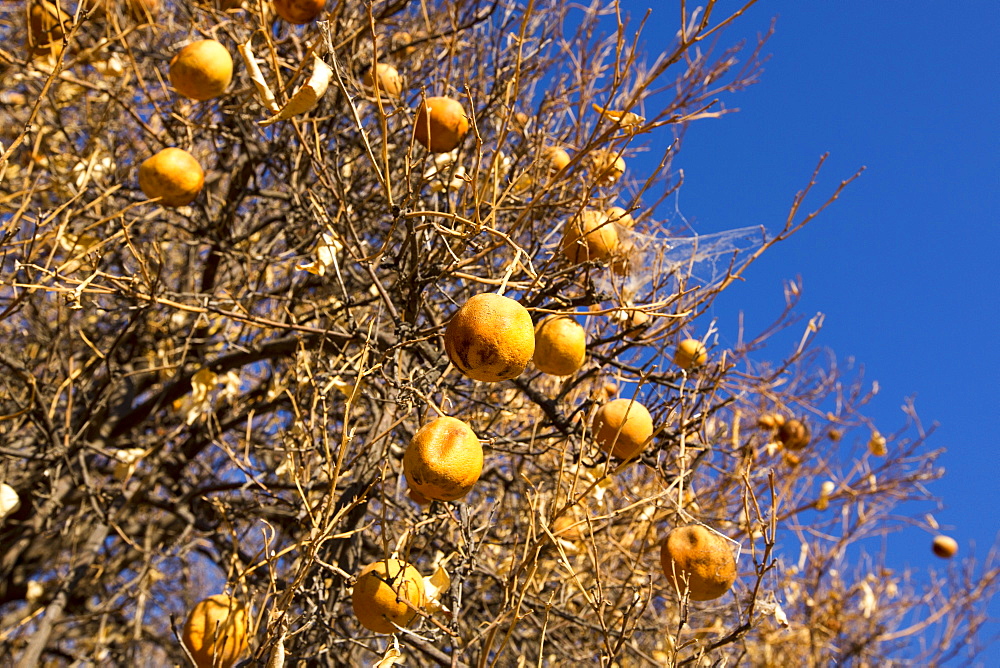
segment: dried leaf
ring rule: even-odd
[[[380,660],[372,664],[372,668],[391,668],[397,664],[402,663],[403,657],[396,637],[392,635],[391,643],[388,647]]]
[[[297,266],[297,269],[306,271],[319,276],[324,276],[328,268],[336,263],[336,254],[343,250],[344,246],[339,237],[329,232],[324,232],[321,237],[314,252],[316,257],[314,261],[309,263]]]
[[[186,413],[186,423],[190,425],[210,409],[209,393],[216,388],[218,381],[218,375],[206,368],[202,368],[191,378],[192,390],[182,398],[174,402],[173,406],[176,411]]]
[[[10,486],[4,483],[0,483],[0,520],[17,511],[20,507],[21,503],[17,492]]]
[[[427,603],[427,610],[433,613],[445,609],[440,599],[442,593],[450,587],[451,580],[450,576],[442,565],[438,565],[432,575],[423,577],[425,594]]]
[[[868,445],[869,450],[873,456],[883,456],[887,455],[886,438],[881,435],[879,431],[873,429]]]
[[[265,107],[273,113],[278,113],[280,109],[274,96],[266,82],[260,69],[258,62],[251,49],[251,39],[244,44],[238,45],[238,50],[243,58],[252,81],[257,89],[258,96]]]
[[[118,460],[114,468],[113,475],[119,481],[126,482],[133,474],[139,462],[145,453],[144,448],[129,448],[115,451],[115,456]]]
[[[624,128],[628,128],[640,126],[645,122],[645,118],[632,112],[608,110],[596,104],[592,104],[592,108],[598,113],[621,125]]]
[[[307,82],[297,90],[290,100],[278,111],[276,115],[258,123],[262,127],[306,113],[314,108],[327,90],[333,71],[321,58],[314,56],[314,65],[312,74]]]

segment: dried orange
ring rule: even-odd
[[[536,367],[544,373],[559,376],[567,376],[576,372],[583,364],[586,353],[586,334],[584,328],[571,317],[554,315],[543,319],[535,328],[535,347],[533,359]]]
[[[672,529],[662,544],[660,557],[662,569],[680,596],[686,591],[691,600],[704,601],[719,598],[731,588],[736,578],[736,565],[730,543],[723,536],[700,525],[691,525]]]
[[[652,416],[640,402],[622,398],[613,400],[601,406],[595,415],[592,426],[594,437],[602,450],[620,459],[628,460],[638,456],[649,441],[653,432]]]
[[[461,104],[452,98],[444,97],[432,97],[426,99],[420,106],[416,116],[414,132],[415,139],[432,153],[447,153],[457,148],[469,130],[469,121]]]
[[[464,421],[451,417],[439,417],[422,426],[411,439],[403,458],[403,471],[410,487],[428,500],[451,501],[464,497],[473,487],[481,475],[484,460],[483,451],[478,438],[470,426]]]
[[[521,374],[534,353],[535,341],[533,324],[527,310],[515,300],[492,293],[482,293],[471,298],[455,313],[444,334],[446,351],[453,364],[469,377],[479,381],[494,382],[513,378]]]
[[[218,41],[207,39],[193,42],[182,48],[172,59],[169,66],[169,77],[172,85],[179,94],[191,99],[203,101],[217,97],[223,94],[231,81],[233,73],[233,60],[228,50]]]
[[[379,633],[395,633],[398,627],[406,627],[416,618],[417,612],[413,608],[422,608],[425,603],[425,596],[423,580],[418,570],[408,563],[397,559],[383,559],[370,564],[361,571],[353,588],[352,601],[354,613],[360,624],[369,630]]]
[[[248,647],[249,620],[246,609],[239,601],[227,595],[219,594],[207,598],[197,603],[191,611],[183,627],[182,642],[191,654],[199,668],[230,668]]]
[[[182,149],[172,147],[164,149],[147,159],[140,165],[138,178],[140,187],[146,196],[151,199],[160,198],[159,202],[164,206],[177,207],[189,204],[197,197],[204,184],[204,172],[195,158]]]
[[[806,447],[812,438],[808,427],[804,422],[797,419],[791,419],[786,421],[778,427],[776,438],[786,448],[790,450],[799,450]]]

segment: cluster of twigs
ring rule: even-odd
[[[708,365],[688,374],[670,363],[674,344],[689,335],[713,344],[713,331],[698,316],[769,247],[799,230],[839,196],[849,177],[812,211],[806,208],[819,168],[780,224],[748,253],[719,256],[711,284],[692,280],[693,264],[665,260],[671,231],[655,212],[681,185],[670,167],[687,124],[727,113],[719,97],[756,81],[763,43],[717,50],[724,29],[741,15],[679,5],[678,31],[667,49],[650,60],[640,51],[642,21],[628,23],[616,3],[505,0],[329,2],[321,22],[295,28],[275,19],[268,4],[249,0],[241,7],[164,2],[155,16],[63,5],[68,21],[61,52],[44,60],[17,49],[28,24],[23,6],[0,8],[0,184],[3,281],[0,287],[0,479],[18,491],[22,507],[0,522],[0,655],[19,665],[163,665],[187,660],[175,634],[194,601],[225,589],[253,606],[252,663],[262,665],[282,647],[285,665],[367,665],[382,657],[391,641],[359,627],[348,602],[352,578],[367,563],[398,552],[428,575],[440,569],[450,581],[434,611],[395,638],[411,665],[562,665],[577,661],[624,665],[817,665],[856,658],[866,664],[912,651],[914,638],[934,639],[920,658],[927,666],[957,649],[984,622],[979,600],[997,589],[997,560],[927,582],[887,572],[877,557],[859,558],[858,542],[897,528],[900,503],[930,498],[925,486],[940,475],[919,422],[886,439],[886,454],[872,454],[863,380],[812,346],[822,319],[809,320],[800,345],[776,365],[757,360],[773,333],[796,324],[794,283],[775,326],[729,350],[712,348]],[[460,303],[480,292],[502,292],[524,303],[536,320],[549,313],[574,313],[588,329],[588,361],[577,375],[560,380],[529,369],[514,381],[491,384],[464,379],[443,354],[442,329]],[[333,86],[311,114],[260,128],[267,114],[243,72],[219,100],[200,103],[179,98],[167,85],[166,64],[180,44],[207,35],[231,48],[254,39],[264,73],[285,99],[304,78],[314,53],[334,68]],[[399,459],[419,425],[443,413],[467,420],[487,446],[487,465],[477,486],[463,502],[420,506],[407,496]],[[679,600],[659,570],[658,544],[669,527],[704,522],[742,548],[737,587],[713,605]],[[620,277],[604,262],[568,263],[558,249],[563,223],[584,207],[629,209],[652,251]],[[648,405],[659,428],[639,462],[610,461],[589,439],[590,417],[598,404],[621,393]],[[173,210],[146,200],[136,182],[137,164],[168,145],[189,150],[207,171],[206,188],[191,206]],[[413,141],[413,108],[431,94],[460,99],[472,121],[470,136],[453,156],[431,156]],[[799,456],[783,450],[757,420],[775,414],[808,420],[815,444]],[[656,132],[676,139],[648,173],[608,174],[615,157],[630,161]],[[392,62],[406,77],[402,98],[377,95],[361,82],[376,62]],[[543,158],[549,145],[568,149],[572,161],[555,174]],[[941,602],[927,624],[913,618]]]

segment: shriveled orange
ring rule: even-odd
[[[483,293],[470,298],[456,313],[446,328],[444,337],[446,351],[452,363],[470,378],[486,382],[495,382],[513,378],[521,374],[533,355],[535,346],[534,327],[527,310],[515,300],[492,293]]]
[[[593,420],[592,429],[596,441],[602,450],[620,459],[628,460],[638,456],[649,441],[653,433],[653,424],[651,415],[641,403],[629,399],[619,398],[606,403],[599,408]]]
[[[572,264],[610,258],[619,251],[619,240],[617,229],[604,213],[593,209],[584,209],[566,223],[561,246],[563,253]]]
[[[360,624],[370,631],[381,633],[395,633],[398,627],[407,627],[417,616],[417,612],[412,608],[422,608],[425,604],[425,592],[422,577],[415,567],[404,561],[396,559],[383,559],[370,564],[361,571],[353,588],[352,601],[354,613]]]
[[[280,17],[289,23],[297,25],[305,24],[311,22],[319,16],[325,8],[326,0],[274,0],[273,5],[276,12]]]
[[[218,594],[202,600],[193,607],[183,627],[182,642],[191,654],[199,668],[230,668],[248,648],[249,618],[246,610],[242,603],[225,594]]]
[[[414,131],[414,138],[432,153],[447,153],[457,148],[469,130],[469,121],[460,102],[448,97],[431,97],[424,100],[417,112]]]
[[[391,97],[399,97],[403,88],[403,84],[402,79],[397,69],[388,63],[376,63],[374,70],[374,77],[372,69],[367,70],[363,77],[363,82],[366,87],[375,89],[377,84],[377,90]]]
[[[803,421],[796,419],[788,419],[778,427],[776,438],[786,448],[790,450],[799,450],[805,448],[809,443],[811,439],[810,431],[808,427]]]
[[[567,376],[576,372],[583,364],[586,354],[586,334],[584,328],[571,317],[554,315],[546,318],[535,326],[535,347],[533,359],[536,367],[544,373],[557,376]]]
[[[204,184],[204,172],[196,159],[183,149],[172,147],[162,150],[147,159],[140,165],[138,178],[140,187],[149,199],[159,198],[162,205],[170,207],[184,206],[192,202],[200,192]]]
[[[703,365],[707,360],[707,351],[704,345],[698,339],[688,338],[679,343],[674,355],[674,363],[685,370],[689,370],[695,367]]]
[[[478,438],[470,426],[462,420],[447,416],[434,419],[421,427],[413,436],[403,457],[403,471],[409,486],[425,498],[433,500],[450,501],[464,497],[475,485],[481,474],[484,460],[483,451]]]
[[[736,565],[730,543],[722,536],[701,525],[672,528],[662,544],[660,557],[662,569],[679,596],[686,591],[691,600],[702,601],[717,599],[725,594],[732,586],[736,578]]]
[[[205,101],[222,95],[232,80],[234,64],[230,52],[217,40],[205,39],[188,44],[175,54],[169,64],[169,77],[172,85],[180,95],[194,100]]]

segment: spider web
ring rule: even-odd
[[[764,227],[752,226],[708,234],[688,236],[667,236],[663,234],[645,234],[619,228],[620,239],[629,259],[628,277],[622,279],[607,271],[597,282],[599,288],[621,295],[625,299],[639,303],[652,301],[658,292],[662,298],[664,290],[687,290],[706,291],[718,286],[734,267],[738,267],[766,242],[767,236]]]

